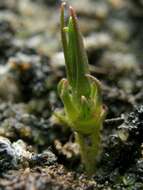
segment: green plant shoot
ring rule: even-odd
[[[82,163],[84,164],[86,170],[89,175],[93,174],[95,171],[98,156],[99,156],[101,148],[100,145],[100,130],[102,129],[102,125],[105,118],[106,112],[105,106],[102,104],[101,89],[101,84],[97,79],[90,75],[89,70],[88,61],[85,49],[84,50],[83,39],[78,26],[77,17],[72,7],[69,7],[70,13],[67,25],[65,24],[64,11],[65,7],[65,3],[62,3],[61,8],[61,35],[64,54],[66,66],[67,79],[63,79],[59,82],[58,87],[58,92],[62,101],[64,105],[64,109],[63,113],[55,113],[56,117],[64,124],[72,128],[75,133],[76,140],[79,145],[80,149]]]

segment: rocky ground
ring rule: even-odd
[[[29,190],[33,189],[42,190],[93,190],[139,190],[143,189],[143,90],[143,56],[142,52],[143,46],[142,42],[143,38],[142,34],[143,30],[143,4],[142,0],[81,0],[69,0],[68,2],[76,9],[79,19],[81,30],[85,38],[85,45],[88,55],[92,75],[96,76],[102,83],[103,93],[103,99],[108,108],[108,113],[102,133],[102,143],[103,149],[97,170],[92,177],[88,178],[84,172],[83,167],[80,163],[79,150],[78,146],[74,142],[74,136],[71,130],[62,126],[55,121],[53,117],[53,110],[62,108],[62,104],[57,94],[57,84],[60,79],[65,76],[65,68],[60,39],[60,28],[59,9],[60,1],[56,0],[1,0],[0,3],[0,190]]]

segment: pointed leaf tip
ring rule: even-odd
[[[85,76],[92,81],[95,82],[99,90],[101,90],[101,86],[102,86],[100,81],[96,78],[93,76],[89,74],[86,74]]]
[[[64,8],[66,6],[66,2],[65,1],[61,3],[61,8]]]
[[[73,21],[75,28],[79,27],[77,25],[77,19],[78,21],[76,13],[72,6],[69,6],[70,14],[73,20]],[[76,30],[77,30],[77,29],[76,28]]]
[[[69,6],[70,14],[73,18],[76,18],[77,17],[75,12],[72,6]]]

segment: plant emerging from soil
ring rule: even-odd
[[[67,79],[63,79],[59,82],[58,87],[58,92],[62,101],[64,105],[64,113],[55,113],[56,117],[61,121],[68,126],[72,128],[75,133],[76,140],[79,145],[81,154],[81,158],[86,170],[89,175],[94,173],[97,160],[101,149],[100,144],[100,130],[102,129],[102,125],[105,118],[106,112],[105,107],[102,102],[101,91],[101,85],[99,81],[95,78],[89,74],[89,69],[87,56],[83,45],[83,41],[81,33],[80,33],[76,15],[72,7],[69,7],[70,15],[67,26],[65,24],[64,13],[65,3],[62,3],[61,8],[61,35],[66,66]]]

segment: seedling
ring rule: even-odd
[[[79,29],[76,13],[71,6],[69,7],[70,15],[68,19],[68,23],[66,26],[64,17],[65,3],[62,3],[61,8],[61,35],[64,54],[66,66],[67,79],[63,79],[59,82],[58,87],[58,92],[62,101],[64,105],[64,111],[61,113],[55,113],[56,117],[64,124],[72,128],[75,133],[76,140],[80,147],[81,158],[86,170],[89,175],[95,172],[96,163],[101,149],[100,144],[100,130],[102,129],[102,125],[105,118],[106,112],[105,106],[102,104],[101,89],[101,84],[97,79],[90,75],[87,56],[84,48],[82,36]]]

